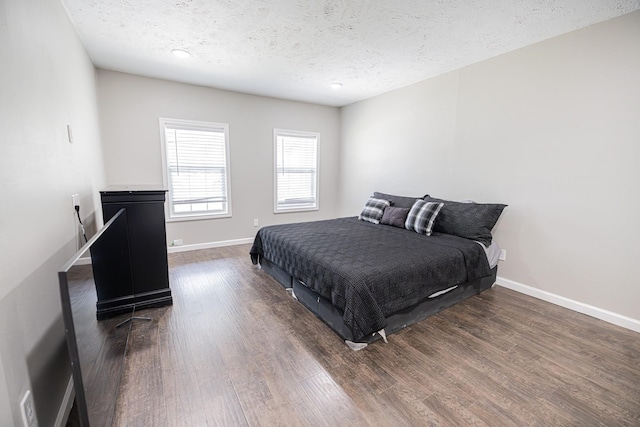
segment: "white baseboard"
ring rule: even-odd
[[[254,238],[246,238],[242,239],[239,239],[223,241],[202,243],[198,244],[183,245],[177,246],[168,246],[168,252],[171,253],[183,252],[188,251],[213,248],[231,246],[243,244],[253,243]]]
[[[230,246],[244,244],[253,243],[254,239],[252,236],[252,238],[248,238],[231,240],[214,242],[210,242],[197,244],[184,245],[176,246],[168,246],[168,253],[173,253],[204,249]],[[83,257],[79,258],[75,265],[87,265],[91,264],[91,257]]]
[[[57,427],[64,427],[67,423],[70,412],[72,408],[75,397],[75,393],[72,376],[71,376],[68,383],[57,417],[56,418],[54,426]]]
[[[529,286],[507,279],[497,276],[496,284],[515,291],[546,301],[607,322],[636,332],[640,332],[640,320],[635,319],[600,308],[586,304],[542,290]]]

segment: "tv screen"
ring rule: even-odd
[[[97,320],[98,292],[107,292],[110,282],[121,281],[132,283],[129,252],[127,221],[125,209],[121,209],[68,261],[58,274],[63,317],[72,369],[78,416],[82,426],[111,426],[115,413],[117,396],[123,367],[130,322],[126,322],[133,314],[134,306],[129,310],[120,308],[113,316],[103,320]],[[96,283],[100,284],[97,291]]]

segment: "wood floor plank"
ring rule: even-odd
[[[164,395],[159,349],[157,345],[158,337],[157,322],[152,322],[132,320],[131,331],[129,336],[117,406],[123,410],[116,410],[114,425],[151,425],[160,427],[168,425]]]
[[[379,341],[360,351],[351,351],[336,334],[292,297],[276,281],[250,263],[247,245],[170,254],[170,278],[174,306],[143,311],[154,321],[133,324],[114,425],[193,426],[453,426],[574,426],[579,425],[640,426],[640,335],[498,286],[390,336],[388,345]]]
[[[302,385],[308,398],[318,410],[322,412],[325,422],[331,426],[339,425],[362,426],[368,425],[368,423],[361,413],[356,408],[350,396],[326,373],[319,373],[302,381]]]

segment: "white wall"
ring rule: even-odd
[[[412,195],[430,194],[437,197],[509,204],[494,232],[499,244],[507,250],[507,261],[500,264],[499,277],[640,321],[640,288],[634,266],[640,257],[640,248],[635,240],[640,233],[640,200],[637,196],[640,179],[640,13],[637,12],[513,52],[346,107],[342,108],[341,189],[341,215],[356,214],[372,191]]]
[[[259,219],[261,226],[278,223],[305,221],[335,217],[337,212],[339,133],[339,110],[335,108],[237,93],[102,70],[98,70],[98,76],[102,137],[104,143],[107,180],[109,184],[159,184],[163,183],[159,121],[159,117],[204,121],[229,124],[230,144],[232,217],[193,221],[171,222],[167,224],[167,242],[181,238],[188,245],[252,238],[258,229],[253,227],[253,218]],[[273,214],[273,128],[320,132],[320,164],[319,211],[299,213]]]
[[[96,92],[95,71],[60,2],[56,0],[40,0],[24,1],[0,0],[0,139],[0,426],[21,425],[19,400],[27,389],[32,389],[40,426],[53,426],[70,376],[56,272],[76,250],[77,237],[70,194],[80,193],[81,209],[86,220],[93,222],[97,191],[104,183]],[[71,125],[75,139],[74,145],[67,141],[67,124]]]

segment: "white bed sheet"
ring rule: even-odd
[[[475,242],[482,246],[485,251],[490,267],[494,268],[498,263],[501,251],[501,249],[497,243],[493,239],[492,242],[488,247],[482,243],[477,241]]]

